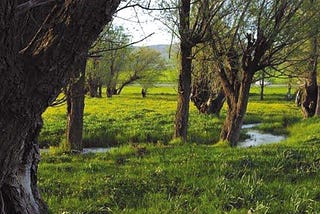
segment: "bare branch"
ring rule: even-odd
[[[128,4],[118,9],[117,12],[118,12],[124,9],[131,8],[136,8],[136,7],[140,8],[144,10],[155,11],[171,10],[175,10],[180,8],[177,6],[173,7],[169,7],[163,8],[165,7],[158,8],[154,8],[150,7],[150,1],[148,5],[149,6],[144,6],[138,3],[130,5]]]
[[[153,33],[152,33],[147,36],[137,41],[132,42],[119,47],[113,48],[102,49],[89,53],[88,57],[99,57],[101,56],[96,54],[100,54],[104,52],[116,50],[122,49],[133,45],[141,42],[153,35],[155,34]]]

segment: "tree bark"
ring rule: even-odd
[[[25,14],[17,10],[17,5],[28,1],[2,0],[0,4],[0,90],[0,199],[0,214],[15,213],[29,214],[48,213],[47,207],[41,199],[37,186],[37,166],[40,158],[37,139],[42,124],[41,115],[45,110],[55,99],[69,78],[72,65],[87,52],[91,44],[95,40],[105,24],[111,20],[112,16],[120,2],[119,0],[76,0],[52,2],[50,6],[32,9]],[[37,20],[38,25],[31,25],[32,20]],[[26,19],[31,14],[35,19]]]
[[[181,38],[180,47],[181,65],[179,77],[178,94],[178,100],[176,114],[175,119],[175,123],[174,138],[180,138],[185,143],[187,139],[187,135],[189,112],[189,105],[191,90],[191,83],[192,61],[192,49],[193,45],[191,41],[192,37],[190,34],[190,10],[191,6],[190,0],[181,0],[181,7],[179,13],[179,33]]]
[[[320,86],[318,86],[317,100],[317,104],[315,114],[315,116],[320,117],[320,92],[319,94],[320,90]]]
[[[210,99],[210,97],[207,104],[206,113],[209,114],[213,114],[219,117],[220,113],[226,99],[224,91],[221,89],[217,95],[215,99]]]
[[[37,116],[28,120],[21,119],[10,122],[9,121],[16,116],[12,115],[8,115],[1,118],[1,122],[6,121],[5,126],[0,127],[2,131],[1,136],[8,139],[2,139],[2,142],[10,142],[10,145],[6,144],[1,144],[1,149],[0,154],[1,160],[0,164],[1,169],[0,208],[1,213],[47,213],[48,211],[47,207],[41,199],[37,186],[37,167],[40,160],[40,155],[38,146],[37,137],[42,126],[42,121],[40,115]]]
[[[226,89],[226,94],[228,106],[228,113],[222,128],[220,135],[220,139],[229,143],[231,147],[235,147],[237,145],[240,135],[241,127],[243,123],[245,114],[247,109],[248,102],[250,89],[253,76],[252,72],[244,72],[243,74],[242,81],[240,89],[238,96],[231,92],[234,90]],[[226,85],[223,86],[226,87]]]
[[[79,63],[79,67],[81,75],[79,78],[72,78],[68,89],[67,100],[67,121],[66,144],[66,149],[69,151],[81,152],[83,148],[82,142],[83,128],[83,118],[85,94],[85,88],[84,90],[85,82],[85,77],[86,59],[84,58]]]
[[[192,100],[197,108],[201,113],[208,114],[213,114],[219,117],[220,113],[221,110],[225,101],[225,95],[223,89],[221,88],[217,93],[211,90],[212,85],[208,85],[205,81],[201,81],[197,83],[193,83],[191,100]]]
[[[101,97],[99,93],[99,87],[98,80],[96,80],[92,77],[89,74],[88,76],[87,82],[88,86],[89,96],[92,97]]]
[[[174,138],[181,138],[182,142],[186,142],[187,138],[188,121],[189,115],[189,106],[191,91],[191,82],[192,58],[191,60],[192,47],[187,45],[185,46],[182,41],[181,44],[181,67],[179,76],[178,97],[177,109],[176,113],[175,122],[175,127]]]
[[[305,91],[302,102],[302,109],[305,118],[311,117],[315,115],[316,108],[317,104],[318,91],[317,82],[317,74],[318,54],[318,45],[317,38],[315,37],[311,39],[311,53],[310,57],[309,70],[306,83],[304,93]]]
[[[265,75],[264,71],[262,71],[262,75],[260,87],[260,100],[263,101],[264,99],[264,94],[265,80]]]

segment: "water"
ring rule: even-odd
[[[258,126],[260,124],[247,124],[242,126],[243,129],[247,129],[247,134],[251,137],[243,141],[238,143],[238,147],[247,147],[263,145],[265,144],[278,143],[283,140],[285,140],[286,137],[281,135],[275,135],[268,133],[263,133],[259,131],[254,129],[254,127]]]
[[[109,148],[105,148],[95,147],[93,148],[84,148],[82,152],[83,154],[92,153],[104,153],[109,151],[111,150],[110,146]]]
[[[110,151],[112,149],[111,147],[107,148],[98,147],[95,147],[91,148],[83,148],[82,154],[93,153],[102,153]],[[48,153],[49,151],[49,149],[41,149],[40,151],[44,153]]]

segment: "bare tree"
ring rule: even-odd
[[[77,70],[72,68],[87,52],[91,44],[95,40],[105,24],[110,21],[120,1],[116,0],[72,0],[68,1],[20,0],[2,0],[0,4],[0,72],[1,76],[0,93],[0,177],[0,213],[48,213],[46,206],[41,199],[37,186],[37,166],[40,158],[37,140],[38,135],[42,125],[41,115],[49,105],[57,96],[70,77],[70,72]]]

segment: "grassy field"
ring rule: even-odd
[[[147,99],[140,98],[140,89],[135,87],[126,88],[122,95],[109,99],[87,99],[85,117],[85,141],[87,146],[120,146],[106,153],[78,155],[43,153],[39,169],[39,184],[42,195],[47,202],[52,213],[246,213],[250,207],[258,213],[320,213],[320,191],[317,187],[320,182],[320,119],[316,118],[302,120],[300,110],[291,102],[285,101],[286,88],[266,88],[265,101],[259,101],[258,88],[252,89],[245,123],[261,123],[259,129],[268,132],[288,134],[287,140],[281,143],[253,148],[222,148],[213,144],[218,140],[219,130],[226,112],[224,108],[221,118],[202,115],[192,106],[190,118],[189,141],[187,145],[170,144],[176,105],[176,91],[172,88],[159,88],[151,89]],[[44,115],[45,128],[41,134],[42,143],[53,141],[56,145],[63,139],[65,114],[65,106],[57,108],[51,108]]]
[[[104,98],[86,98],[84,118],[84,143],[86,147],[102,147],[117,146],[125,144],[129,142],[138,143],[144,142],[163,143],[168,143],[172,137],[173,133],[173,125],[176,108],[176,89],[173,87],[165,87],[151,88],[147,97],[142,99],[140,92],[141,87],[128,87],[124,89],[123,93],[110,99]],[[259,87],[253,87],[245,123],[263,123],[259,128],[263,130],[274,132],[286,132],[285,126],[301,119],[299,111],[292,102],[285,101],[286,88],[274,88],[270,87],[266,89],[266,96],[263,102],[259,101]],[[188,141],[200,144],[211,144],[216,143],[219,139],[219,134],[225,113],[225,109],[222,109],[221,118],[217,118],[213,116],[200,114],[191,102],[190,114],[189,137]],[[66,105],[49,108],[44,114],[44,126],[40,135],[40,147],[57,146],[65,139],[66,116]]]

